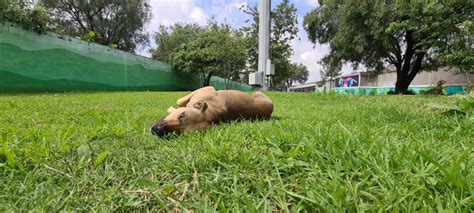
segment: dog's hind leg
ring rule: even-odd
[[[255,111],[257,112],[256,117],[260,119],[268,119],[270,118],[273,111],[273,104],[270,98],[267,97],[264,93],[257,91],[252,96],[254,103],[254,107],[255,105],[256,109]]]
[[[187,104],[196,93],[201,92],[210,92],[215,91],[215,88],[211,86],[206,86],[208,87],[205,87],[198,89],[194,91],[188,95],[181,98],[177,100],[177,105],[180,107],[185,107]]]
[[[259,91],[256,92],[251,96],[255,99],[266,101],[270,102],[270,103],[272,102],[270,98],[269,98],[263,93]]]

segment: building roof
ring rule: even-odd
[[[317,86],[317,83],[319,82],[310,82],[312,83],[308,83],[296,85],[290,87],[289,89],[293,89],[304,88],[308,87]]]

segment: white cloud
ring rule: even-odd
[[[197,7],[194,7],[190,15],[191,19],[193,20],[197,23],[201,24],[206,22],[207,18],[206,14],[204,12],[201,8]]]
[[[318,0],[293,0],[296,1],[294,2],[298,4],[302,3],[307,5],[305,6],[309,6],[313,8],[314,8],[318,6],[319,6]]]
[[[244,21],[250,17],[242,11],[248,8],[248,2],[245,0],[213,0],[202,4],[206,9],[207,13],[210,17],[214,17],[216,21],[221,22],[225,22],[229,24],[234,27],[241,27]]]
[[[316,45],[313,49],[313,44],[309,41],[303,39],[298,41],[293,42],[292,45],[294,52],[293,56],[291,57],[291,61],[295,63],[302,63],[308,68],[309,74],[308,82],[313,82],[321,80],[320,72],[324,68],[318,63],[329,51],[328,45]]]
[[[292,45],[294,52],[293,56],[291,57],[291,61],[297,63],[301,63],[307,66],[309,73],[309,77],[307,82],[313,82],[321,80],[320,70],[323,70],[323,66],[319,63],[322,59],[322,58],[328,54],[330,50],[329,45],[323,45],[319,44],[313,45],[310,41],[301,39],[300,41],[293,41]],[[345,63],[341,69],[341,74],[350,74],[356,72],[361,72],[365,71],[365,67],[361,66],[356,70],[354,70],[351,63]]]
[[[205,24],[208,18],[203,9],[196,5],[195,0],[150,0],[150,4],[152,8],[153,17],[149,25],[148,29],[152,32],[157,30],[159,25],[171,25],[178,22]]]
[[[329,53],[329,46],[327,45],[314,44],[308,40],[306,32],[302,26],[303,17],[298,16],[298,23],[299,21],[298,30],[299,30],[298,35],[298,39],[295,39],[291,44],[294,51],[293,55],[290,60],[295,63],[301,63],[307,66],[309,73],[309,77],[307,82],[313,82],[321,80],[320,73],[323,67],[318,63],[325,55]]]
[[[185,23],[196,23],[202,25],[206,24],[209,18],[201,7],[197,6],[196,2],[193,0],[150,0],[149,4],[151,5],[152,18],[150,22],[147,27],[147,31],[149,32],[151,36],[157,31],[160,25],[168,26],[178,22]],[[137,53],[144,56],[149,57],[151,56],[147,48],[138,51]],[[150,42],[152,49],[156,46],[154,42],[153,37],[150,37]]]
[[[310,6],[312,7],[316,7],[319,6],[318,0],[305,0],[305,3]]]
[[[352,67],[352,63],[348,62],[342,66],[341,71],[342,75],[349,74],[351,74],[359,72],[366,72],[367,70],[367,68],[363,65],[359,64],[359,65],[356,70]]]

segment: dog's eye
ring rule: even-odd
[[[180,114],[178,118],[179,121],[183,121],[185,117],[185,112],[184,112]]]

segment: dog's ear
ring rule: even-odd
[[[207,110],[208,106],[206,102],[204,102],[202,107],[201,111],[204,112]]]
[[[194,104],[193,103],[193,107],[202,111],[203,112],[205,112],[207,110],[208,106],[206,102],[202,100],[199,101]]]
[[[176,110],[174,107],[169,107],[167,110],[167,111],[169,114]]]

